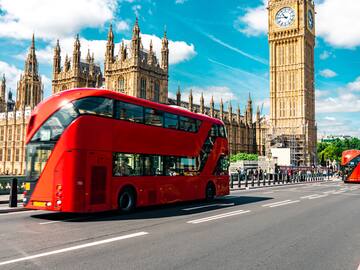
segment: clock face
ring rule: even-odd
[[[309,10],[308,13],[308,25],[311,30],[313,29],[314,25],[314,18],[313,14],[311,10]]]
[[[287,27],[291,25],[294,22],[295,18],[295,10],[289,7],[285,7],[278,11],[278,12],[276,15],[275,22],[281,27]]]

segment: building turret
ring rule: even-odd
[[[53,73],[56,74],[60,72],[61,70],[61,49],[59,44],[59,40],[58,39],[56,45],[54,49],[53,66]]]
[[[25,64],[25,73],[30,75],[33,76],[37,75],[38,73],[38,65],[35,50],[35,40],[34,35],[33,33],[31,46],[29,50],[29,51]]]
[[[187,108],[191,111],[193,111],[193,98],[192,89],[190,89],[189,100],[189,108]]]
[[[105,66],[107,66],[112,63],[113,63],[114,57],[114,36],[112,28],[112,24],[111,23],[109,29],[108,33],[106,49],[105,58]]]
[[[125,61],[127,57],[127,47],[124,43],[124,41],[122,41],[120,49],[120,57],[121,61]]]
[[[256,119],[257,124],[259,122],[260,122],[261,115],[260,114],[260,110],[259,106],[257,106]]]
[[[178,85],[178,89],[176,95],[176,105],[179,106],[181,105],[181,96],[180,85]]]
[[[150,41],[149,51],[148,58],[148,63],[149,65],[153,65],[154,63],[154,59],[153,44],[151,39]]]
[[[237,112],[237,113],[236,117],[238,125],[242,124],[241,123],[241,116],[240,107],[238,103]]]
[[[135,24],[133,28],[132,43],[132,54],[134,59],[138,60],[139,55],[140,53],[141,45],[140,30],[138,22],[138,18],[136,18],[136,20]]]
[[[168,47],[169,43],[167,37],[167,33],[165,29],[164,34],[164,36],[162,40],[161,59],[161,67],[166,70],[168,70],[169,60],[169,49]]]
[[[212,95],[210,102],[210,116],[212,117],[216,116],[214,114],[214,99]]]
[[[205,109],[204,104],[204,100],[203,93],[201,93],[200,102],[200,113],[203,114],[204,114],[204,107]]]
[[[4,102],[5,101],[6,91],[6,80],[5,75],[4,73],[1,81],[0,92],[0,98],[1,102]]]
[[[247,123],[250,127],[251,126],[253,121],[252,120],[252,112],[253,114],[252,107],[252,102],[250,93],[249,92],[249,96],[246,109],[246,113],[247,117],[246,116],[247,122]]]
[[[231,124],[232,120],[232,106],[231,101],[229,101],[228,110],[228,115],[229,121]]]
[[[89,48],[87,54],[86,59],[86,63],[90,64],[91,63],[91,59],[92,59],[90,54],[90,50]]]
[[[224,106],[222,98],[221,97],[220,104],[220,119],[223,120],[224,118]]]
[[[77,34],[74,44],[73,52],[72,65],[73,72],[78,73],[80,68],[80,57],[81,59],[80,44],[79,35]]]

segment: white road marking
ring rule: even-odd
[[[192,224],[196,224],[205,222],[219,219],[233,216],[238,215],[239,215],[251,212],[250,210],[236,210],[238,211],[234,211],[221,214],[216,215],[203,218],[189,221],[186,223]]]
[[[212,207],[215,206],[233,206],[236,204],[232,203],[228,203],[230,204],[213,204],[200,206],[188,208],[182,209],[184,211],[188,211],[195,210],[199,209]]]
[[[24,211],[13,212],[0,214],[0,218],[2,216],[8,215],[12,215],[21,214],[35,212],[44,212],[40,210],[26,210]]]
[[[319,194],[311,194],[313,195],[309,195],[300,197],[301,199],[305,199],[310,198],[315,196],[319,196]]]
[[[147,235],[149,233],[147,232],[137,232],[139,233],[135,233],[107,239],[88,243],[86,244],[79,245],[66,248],[42,253],[24,257],[16,259],[0,262],[0,266],[2,265],[6,265],[19,262],[24,261],[30,260],[38,258],[67,252],[76,250],[105,244],[113,242],[131,238]]]
[[[326,194],[324,195],[320,195],[308,198],[309,200],[321,198],[329,196]]]
[[[332,194],[338,194],[346,192],[345,190],[339,190],[341,191],[337,191]]]
[[[294,201],[290,201],[285,203],[273,205],[268,207],[272,208],[275,207],[282,206],[286,205],[300,202],[300,200],[296,200]]]
[[[275,192],[272,191],[268,191],[270,192],[264,192],[261,194],[271,194]]]
[[[284,200],[286,201],[282,201],[266,204],[261,206],[264,207],[265,207],[278,204],[285,203],[290,201],[292,200]]]
[[[329,191],[323,192],[324,194],[328,194],[333,193],[337,190],[331,190]]]

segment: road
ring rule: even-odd
[[[360,262],[360,185],[346,185],[341,182],[336,181],[241,191],[235,191],[229,196],[208,204],[202,202],[179,204],[163,207],[155,207],[138,210],[134,213],[126,215],[111,213],[87,215],[73,215],[40,211],[17,212],[0,215],[0,269],[180,269],[290,269],[331,270],[358,269]]]

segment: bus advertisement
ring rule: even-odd
[[[108,90],[90,89],[73,89],[56,94],[40,103],[34,110],[29,121],[26,139],[26,180],[23,204],[25,208],[78,213],[118,210],[128,212],[137,207],[203,199],[209,200],[229,194],[228,153],[228,142],[225,128],[222,121],[203,115]]]

